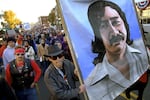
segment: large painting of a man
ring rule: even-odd
[[[94,31],[95,37],[95,41],[92,42],[93,48],[93,52],[95,52],[99,53],[98,57],[95,62],[96,66],[85,82],[88,87],[87,88],[90,99],[91,100],[112,100],[138,79],[146,70],[148,66],[147,56],[142,38],[137,39],[135,40],[131,40],[130,37],[130,33],[128,23],[126,19],[125,14],[121,9],[119,6],[112,2],[100,0],[93,3],[89,6],[88,13],[88,17],[91,25]],[[93,99],[96,98],[98,99]]]
[[[136,81],[137,81],[142,74],[147,70],[148,66],[148,59],[145,47],[136,15],[133,2],[132,0],[127,1],[123,0],[120,2],[117,0],[68,0],[62,1],[64,0],[59,0],[63,18],[66,26],[67,26],[67,30],[71,41],[69,41],[73,44],[73,48],[75,52],[75,57],[77,58],[77,62],[81,71],[89,100],[113,100],[118,96]]]

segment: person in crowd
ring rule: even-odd
[[[50,44],[52,45],[56,45],[65,52],[63,52],[63,53],[66,59],[71,60],[69,61],[73,61],[69,47],[65,36],[63,39],[63,40],[58,39],[60,38],[53,39],[52,43]]]
[[[53,40],[51,45],[56,45],[61,49],[63,49],[61,41],[58,39],[54,39],[56,40]]]
[[[17,99],[14,92],[13,91],[6,81],[4,77],[0,75],[0,100],[17,100]]]
[[[24,41],[25,53],[25,58],[34,60],[35,58],[35,53],[33,47],[31,46],[30,45],[28,40],[26,40]]]
[[[54,42],[54,41],[59,39],[57,36],[57,35],[56,31],[54,31],[50,33],[51,35],[50,39],[49,42],[50,40],[50,44],[51,46]]]
[[[15,42],[16,42],[15,38],[11,37],[8,37],[7,42],[7,47],[4,51],[2,57],[3,57],[3,61],[4,67],[6,70],[6,65],[11,62],[11,61],[15,59],[14,52],[15,46]]]
[[[138,96],[136,100],[142,100],[144,90],[147,85],[148,81],[148,72],[146,71],[139,79],[139,80],[132,85],[128,88],[127,88],[125,92],[126,92],[126,97],[130,99],[131,95],[130,97],[130,92],[134,90],[137,90],[138,92]]]
[[[86,90],[83,90],[82,85],[80,87],[76,87],[76,84],[75,84],[78,79],[78,74],[76,69],[75,71],[75,68],[72,62],[64,58],[63,54],[63,50],[61,50],[58,46],[54,45],[51,45],[48,49],[48,53],[49,54],[45,55],[51,63],[47,69],[44,76],[44,82],[45,82],[47,87],[50,92],[50,100],[79,100],[79,94],[83,93]]]
[[[8,40],[4,39],[3,38],[2,45],[0,48],[0,73],[2,73],[3,60],[2,56],[4,51],[7,47],[7,41]]]
[[[40,63],[43,73],[42,71],[43,74],[43,76],[45,71],[48,66],[48,61],[44,56],[44,55],[48,54],[48,44],[45,43],[45,39],[41,39],[40,43],[41,42],[38,46],[37,48],[37,52],[38,50],[37,54],[40,61]]]
[[[61,40],[62,43],[64,40],[65,33],[61,30],[58,30],[57,33],[57,38]]]
[[[45,40],[45,43],[49,45],[50,45],[50,43],[48,39],[46,38],[45,33],[41,33],[40,36],[39,42],[40,41],[41,43],[41,40]]]
[[[20,45],[21,47],[23,44],[23,37],[24,39],[23,35],[19,34],[18,35],[16,41],[16,46]]]
[[[62,45],[64,52],[65,58],[66,58],[73,62],[73,61],[69,47],[68,42],[66,36],[64,36]]]
[[[4,39],[3,38],[2,45],[0,48],[0,58],[1,60],[0,60],[2,64],[2,57],[4,51],[7,47],[7,41],[8,40]]]
[[[34,39],[33,39],[31,34],[27,34],[29,35],[26,35],[26,38],[29,42],[30,46],[32,46],[34,50],[36,56],[37,52],[37,46]]]
[[[102,0],[98,0],[90,4],[90,5],[88,9],[88,18],[92,28],[95,35],[95,41],[92,42],[93,50],[95,52],[100,53],[98,63],[96,60],[96,65],[85,81],[86,90],[90,100],[112,100],[114,99],[127,88],[130,86],[147,70],[148,66],[148,61],[145,47],[142,38],[135,40],[134,41],[130,39],[130,33],[128,24],[124,13],[119,6],[114,3],[110,1]]]
[[[8,82],[9,86],[11,86],[14,90],[18,100],[38,100],[36,89],[36,87],[35,87],[37,83],[40,78],[41,74],[41,70],[38,65],[34,60],[25,59],[24,54],[25,56],[25,50],[24,48],[20,46],[16,46],[15,49],[14,53],[15,57],[15,59],[8,64],[7,65],[5,73],[5,77],[7,82]]]

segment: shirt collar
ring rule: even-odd
[[[90,84],[90,85],[94,84],[99,81],[103,79],[104,79],[105,76],[107,76],[107,71],[105,67],[105,66],[102,65],[102,63],[98,63],[95,67],[94,69],[90,75],[90,77],[88,77],[88,81],[87,79],[85,83]]]
[[[140,53],[142,52],[140,51],[139,50],[132,47],[128,45],[127,46],[127,51],[131,52]]]
[[[103,79],[107,76],[108,76],[110,80],[114,81],[115,83],[123,87],[127,87],[126,88],[132,84],[132,82],[130,82],[130,80],[125,79],[123,75],[120,73],[122,72],[120,72],[110,64],[109,63],[106,57],[106,55],[105,55],[102,63],[97,64],[94,69],[94,70],[91,75],[88,81],[89,81],[91,85],[94,84],[99,81]],[[127,52],[130,52],[141,53],[139,50],[135,49],[134,48],[127,45]]]
[[[60,70],[62,69],[57,68],[54,64],[54,66],[58,72],[62,77],[64,77],[64,73]]]
[[[104,66],[105,64],[105,68],[107,71],[107,75],[109,76],[110,80],[111,80],[119,84],[124,87],[129,87],[127,86],[131,85],[132,81],[131,83],[130,80],[128,80],[122,75],[120,71],[119,71],[114,67],[110,64],[109,63],[106,57],[106,55],[105,55],[102,63],[103,63]],[[128,52],[137,53],[142,53],[140,51],[128,45],[127,46],[127,54]]]

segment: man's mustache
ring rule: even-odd
[[[124,40],[124,36],[121,32],[120,34],[115,35],[117,36],[113,35],[112,36],[112,37],[109,41],[111,46],[114,42],[115,43],[118,42],[122,40]]]

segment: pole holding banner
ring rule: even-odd
[[[64,29],[66,38],[67,38],[68,45],[70,50],[73,61],[75,67],[79,73],[78,72],[79,76],[78,76],[80,84],[84,84],[84,81],[82,76],[81,71],[78,64],[75,54],[75,52],[73,48],[73,46],[71,42],[69,33],[66,25],[64,19],[62,12],[62,11],[59,0],[56,0],[57,5],[58,9],[58,11],[61,15],[60,18],[61,16],[62,25]],[[86,92],[83,93],[84,97],[84,100],[89,100]]]

